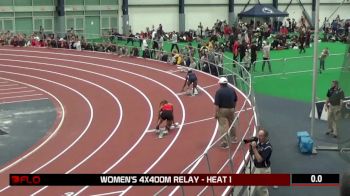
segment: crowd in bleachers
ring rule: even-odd
[[[123,35],[113,29],[105,36],[108,38],[106,42],[89,43],[82,35],[78,36],[73,27],[61,37],[57,34],[46,34],[42,28],[37,32],[28,35],[21,33],[4,32],[0,34],[0,44],[24,47],[32,46],[60,48],[106,52],[112,52],[118,55],[139,56],[165,61],[178,65],[201,69],[216,75],[221,74],[223,65],[223,55],[226,50],[232,52],[233,60],[233,67],[238,62],[245,66],[248,71],[254,66],[254,62],[258,60],[257,51],[262,50],[265,45],[269,43],[269,49],[278,50],[291,48],[300,49],[300,52],[305,52],[305,48],[310,46],[312,32],[303,16],[298,22],[294,19],[286,18],[283,23],[277,21],[273,24],[268,22],[252,21],[244,22],[240,20],[236,25],[230,26],[225,20],[217,20],[211,28],[208,27],[204,28],[201,22],[197,28],[184,32],[166,32],[160,23],[157,28],[154,26],[134,34],[130,28],[127,35]],[[333,40],[332,36],[338,35],[343,32],[344,36],[348,36],[350,28],[350,22],[345,20],[340,20],[339,16],[329,25],[326,20],[323,27],[326,40]],[[170,51],[164,51],[164,42],[172,43]]]
[[[322,26],[323,28],[324,34],[323,41],[337,41],[346,42],[348,36],[350,31],[350,19],[341,19],[338,15],[330,24],[329,19],[325,18]]]

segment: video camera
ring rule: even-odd
[[[243,141],[245,144],[250,143],[254,141],[257,142],[258,140],[258,138],[256,137],[250,137],[252,138],[244,139],[243,140]]]

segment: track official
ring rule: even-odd
[[[344,92],[339,86],[339,82],[337,80],[333,80],[335,81],[332,81],[332,86],[327,92],[326,109],[328,112],[328,127],[329,131],[325,133],[328,135],[332,135],[336,139],[338,135],[337,128],[337,124],[341,116],[341,109],[344,98],[345,97]]]
[[[237,95],[234,89],[233,88],[228,86],[228,82],[226,78],[222,76],[219,80],[220,87],[221,88],[216,91],[214,105],[215,103],[215,118],[218,120],[219,124],[219,130],[222,136],[222,141],[220,147],[226,149],[229,147],[228,143],[229,145],[230,137],[233,144],[237,142],[237,140],[235,128],[233,125],[229,131],[229,129],[232,124],[234,120],[234,116],[237,99]]]

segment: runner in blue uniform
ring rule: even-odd
[[[182,92],[186,91],[185,90],[186,84],[187,86],[187,91],[191,86],[192,84],[192,93],[189,95],[196,96],[194,95],[198,94],[198,89],[197,85],[198,81],[197,77],[193,70],[190,68],[189,67],[185,80],[185,82],[182,88]]]

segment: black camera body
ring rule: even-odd
[[[243,140],[243,141],[245,144],[250,143],[254,141],[257,142],[258,141],[258,137],[250,137],[252,138],[244,139]]]

